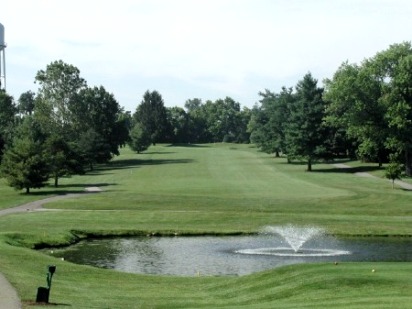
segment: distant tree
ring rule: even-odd
[[[317,87],[317,80],[313,78],[309,72],[303,78],[296,86],[296,99],[290,107],[290,115],[286,129],[287,154],[289,158],[304,158],[307,162],[307,170],[312,171],[312,164],[315,159],[322,158],[325,152],[324,146],[325,134],[325,129],[323,125],[323,121],[325,110],[325,104],[322,98],[323,89]]]
[[[189,117],[183,108],[179,107],[173,107],[171,108],[167,108],[167,116],[169,127],[170,134],[171,138],[171,142],[176,143],[186,143],[190,141],[188,132],[189,130]]]
[[[237,135],[235,138],[235,142],[240,143],[250,143],[250,134],[248,131],[248,125],[252,116],[252,110],[246,107],[244,107],[240,112],[238,118],[239,123],[239,127],[237,129]]]
[[[224,98],[226,99],[219,99],[214,102],[208,100],[202,107],[204,115],[206,122],[207,130],[211,137],[213,142],[234,142],[239,133],[240,129],[239,128],[241,124],[240,119],[240,104],[229,97]]]
[[[191,112],[197,110],[202,107],[203,103],[201,99],[197,98],[193,98],[195,99],[189,99],[185,102],[184,106],[189,114]]]
[[[29,117],[23,120],[23,124],[20,126],[11,146],[6,151],[2,159],[2,163],[0,167],[0,173],[2,177],[4,177],[9,185],[17,190],[25,189],[28,194],[31,188],[40,188],[45,186],[49,178],[49,157],[43,146],[42,137],[38,128],[32,118]]]
[[[136,123],[131,130],[130,134],[130,138],[129,145],[132,150],[138,153],[140,153],[148,149],[151,143],[151,138],[149,133],[145,131],[143,126],[139,123]]]
[[[272,92],[266,89],[265,92],[260,92],[259,94],[262,98],[260,101],[260,106],[255,106],[252,115],[251,121],[248,126],[248,128],[251,133],[251,142],[256,144],[262,151],[269,153],[275,153],[277,157],[281,152],[285,152],[285,128],[288,122],[290,112],[289,109],[290,105],[294,102],[295,98],[292,92],[293,88],[282,87],[282,91],[278,94]]]
[[[186,100],[185,107],[187,111],[188,118],[188,138],[190,143],[198,143],[211,142],[212,140],[208,131],[207,124],[207,120],[205,108],[203,103],[201,99],[196,98],[192,99]]]
[[[35,94],[34,92],[29,90],[21,94],[18,100],[18,109],[20,114],[27,115],[32,115],[33,112],[35,107]]]
[[[159,142],[164,142],[165,140],[167,125],[167,114],[162,97],[159,92],[155,91],[151,92],[150,91],[146,91],[140,104],[137,108],[133,116],[136,123],[139,123],[143,130],[149,134],[151,142],[154,145]]]
[[[115,155],[119,155],[119,147],[126,144],[128,137],[128,124],[124,118],[123,111],[119,104],[116,100],[113,95],[106,91],[104,86],[90,88],[87,87],[81,90],[70,110],[73,115],[73,126],[78,135],[79,140],[84,138],[85,133],[89,141],[94,140],[90,144],[96,146],[95,153],[90,159],[96,163],[106,163]]]

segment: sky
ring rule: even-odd
[[[408,0],[117,0],[2,0],[0,4],[0,23],[5,27],[7,92],[17,100],[22,93],[30,90],[37,92],[39,85],[34,83],[36,74],[40,70],[45,70],[50,63],[59,60],[77,67],[89,86],[102,86],[113,95],[124,109],[133,112],[142,100],[144,92],[156,90],[161,94],[166,107],[178,106],[183,107],[186,100],[196,98],[213,101],[229,96],[245,107],[251,107],[260,100],[259,92],[267,89],[278,93],[282,86],[293,87],[310,71],[321,87],[325,78],[331,78],[343,62],[359,63],[394,44],[411,40],[412,18],[412,1]]]

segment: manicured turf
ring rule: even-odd
[[[134,275],[76,265],[50,257],[26,248],[41,244],[61,244],[70,242],[86,235],[145,234],[151,233],[166,234],[250,233],[259,231],[262,226],[281,224],[317,225],[336,235],[412,235],[412,224],[411,192],[399,189],[393,190],[387,180],[357,177],[348,170],[340,170],[328,164],[314,165],[314,172],[307,173],[303,164],[287,164],[284,159],[278,159],[262,153],[248,145],[213,145],[171,146],[163,145],[152,147],[145,153],[138,155],[126,149],[109,166],[102,166],[90,173],[61,180],[59,189],[49,188],[34,191],[33,196],[26,196],[0,184],[1,201],[0,208],[10,207],[28,201],[45,197],[51,194],[82,191],[85,187],[99,186],[104,192],[51,203],[45,206],[55,210],[8,215],[0,218],[0,269],[16,287],[23,300],[28,301],[34,299],[37,286],[45,284],[45,265],[53,263],[59,266],[54,279],[51,301],[77,308],[238,308],[243,306],[249,308],[337,308],[406,308],[412,301],[412,279],[406,274],[412,271],[412,263],[345,263],[337,266],[321,264],[293,266],[238,278],[207,277],[185,278]],[[362,171],[375,170],[366,165]]]

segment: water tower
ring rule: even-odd
[[[6,45],[4,39],[4,27],[0,22],[0,89],[6,89],[6,72],[5,55],[5,51]]]

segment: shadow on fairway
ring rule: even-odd
[[[100,167],[99,170],[107,171],[108,170],[125,169],[134,168],[145,165],[153,165],[176,164],[183,164],[192,163],[195,161],[191,159],[126,159],[124,160],[117,160],[105,166]]]
[[[101,187],[99,188],[116,185],[118,184],[114,183],[82,183],[80,184],[63,184],[58,186],[58,188],[79,188],[84,191],[85,188],[90,187]]]
[[[351,167],[343,168],[333,167],[325,169],[318,169],[314,168],[312,172],[321,173],[352,173],[350,174],[359,173],[366,173],[381,170],[385,169],[383,167],[373,166],[362,166],[360,167]]]
[[[156,151],[150,152],[151,151],[147,152],[142,152],[141,155],[148,155],[146,154],[155,155],[169,154],[173,154],[176,152],[154,152]]]
[[[98,192],[89,192],[85,191],[85,188],[90,187],[99,187],[101,188],[109,186],[113,186],[118,185],[115,183],[87,183],[83,184],[60,184],[56,189],[53,185],[49,185],[39,191],[33,191],[33,188],[28,195],[35,196],[40,196],[38,197],[44,196],[55,195],[59,196],[60,195],[75,194],[79,194],[100,193]],[[26,192],[21,192],[20,195],[26,195]],[[103,191],[108,192],[107,189]]]
[[[173,144],[166,146],[169,147],[180,147],[197,148],[210,148],[210,146],[209,145],[201,144],[192,144],[180,143],[176,143],[178,144]]]

